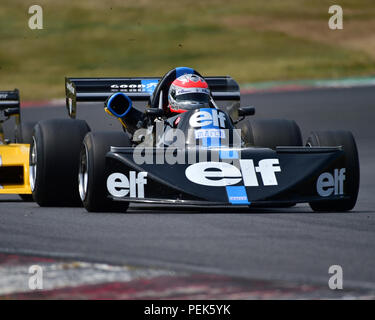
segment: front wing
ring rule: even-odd
[[[112,147],[106,156],[106,182],[108,197],[115,201],[192,205],[249,205],[254,206],[272,204],[310,202],[328,200],[346,199],[346,166],[344,153],[340,147],[278,147],[274,150],[263,148],[223,149],[212,149],[200,156],[199,150],[184,150],[184,162],[180,156],[176,164],[172,164],[171,157],[163,159],[166,149],[149,148],[146,163],[140,163],[134,148]]]

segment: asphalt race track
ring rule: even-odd
[[[360,88],[320,89],[293,92],[259,93],[242,96],[242,105],[254,105],[257,109],[256,118],[287,118],[296,120],[300,126],[305,140],[311,130],[338,129],[352,130],[358,144],[361,168],[361,181],[359,198],[354,211],[346,213],[315,213],[306,205],[300,205],[290,209],[263,209],[250,212],[218,209],[204,210],[178,210],[172,207],[153,207],[132,208],[125,214],[106,214],[88,213],[82,208],[40,208],[34,202],[26,203],[19,200],[18,196],[0,196],[0,252],[49,256],[119,264],[125,264],[185,271],[202,272],[283,283],[297,283],[301,285],[317,284],[328,288],[328,270],[331,265],[339,265],[343,268],[344,288],[364,289],[375,292],[375,110],[375,91],[373,87]],[[119,130],[120,126],[115,119],[110,119],[99,104],[80,104],[78,108],[78,118],[86,119],[93,130]],[[25,108],[22,115],[25,122],[67,116],[65,108],[58,107],[42,108]]]

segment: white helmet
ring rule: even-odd
[[[169,103],[168,107],[171,112],[175,112],[180,113],[195,109],[202,108],[208,108],[210,99],[210,91],[207,82],[201,77],[197,75],[193,74],[186,74],[179,77],[173,81],[169,89],[168,98]]]

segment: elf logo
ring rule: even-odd
[[[331,173],[327,172],[321,174],[318,178],[316,188],[318,194],[323,197],[327,197],[333,195],[331,194],[338,195],[342,195],[344,194],[343,185],[345,178],[346,180],[345,173],[346,169],[344,168],[340,168],[342,169],[334,169],[334,174],[332,175]]]
[[[115,197],[123,197],[127,196],[135,198],[144,198],[144,187],[147,183],[147,172],[139,172],[137,175],[137,171],[129,171],[129,180],[124,174],[120,173],[113,173],[107,177],[107,189],[110,194]]]
[[[281,172],[278,159],[264,159],[259,161],[256,167],[252,159],[239,159],[240,169],[233,165],[225,162],[202,162],[191,165],[186,169],[185,174],[188,179],[194,183],[209,186],[215,186],[220,187],[234,185],[243,180],[244,185],[250,187],[259,186],[257,174],[259,172],[264,186],[273,186],[278,185],[276,177],[276,172]]]
[[[190,117],[189,122],[190,126],[193,127],[202,127],[211,125],[211,124],[216,127],[225,128],[225,120],[226,118],[224,113],[215,109],[206,109],[210,111],[204,111],[202,110],[195,113]]]

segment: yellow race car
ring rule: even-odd
[[[32,201],[31,190],[29,180],[29,149],[32,135],[33,123],[26,123],[21,126],[20,103],[19,91],[16,89],[13,91],[0,91],[0,194],[19,194],[23,200]],[[11,118],[15,118],[15,137],[13,142],[5,137],[3,126],[4,122]]]

